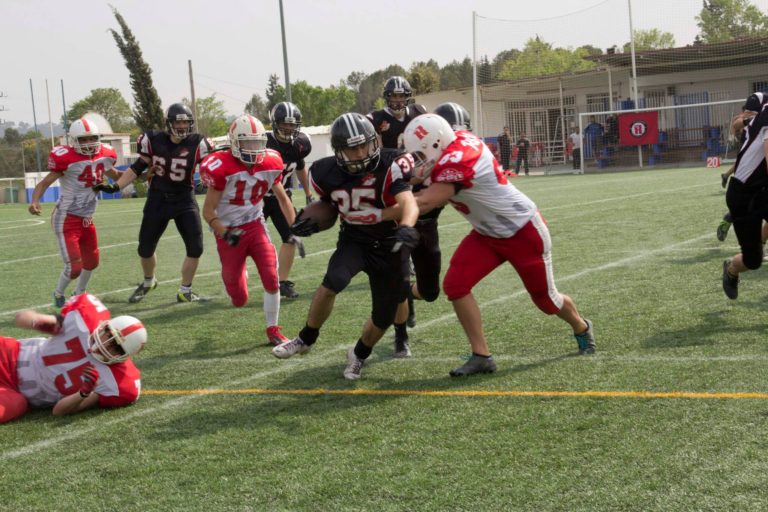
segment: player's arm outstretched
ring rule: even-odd
[[[15,317],[15,325],[20,328],[33,330],[37,330],[43,333],[53,335],[58,334],[61,330],[63,322],[63,316],[39,313],[32,310],[25,310],[17,313]]]
[[[55,172],[50,172],[39,182],[38,182],[34,189],[28,210],[32,215],[41,215],[40,199],[47,189],[51,185],[58,179],[61,173]]]

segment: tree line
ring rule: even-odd
[[[328,125],[342,112],[355,111],[364,113],[383,107],[382,88],[387,78],[394,75],[405,76],[416,94],[470,87],[473,82],[473,68],[471,59],[467,57],[441,66],[433,59],[411,63],[408,70],[396,63],[369,74],[355,70],[336,85],[321,87],[300,80],[291,84],[292,101],[302,109],[304,125]],[[135,135],[150,129],[164,130],[164,115],[159,97],[153,84],[151,67],[144,61],[139,44],[122,15],[111,7],[120,29],[110,31],[128,69],[133,97],[133,108],[116,88],[98,88],[68,108],[66,119],[78,119],[87,111],[97,111],[109,121],[114,131]],[[483,56],[478,63],[478,82],[482,84],[589,70],[597,65],[589,58],[603,54],[603,50],[590,45],[573,48],[560,48],[536,36],[528,40],[522,49],[504,50],[493,57]],[[768,37],[768,15],[764,14],[748,0],[705,0],[696,21],[699,31],[695,42],[716,43],[747,37]],[[197,128],[211,137],[224,135],[233,116],[227,112],[222,101],[214,95],[197,99]],[[271,74],[263,95],[254,92],[242,111],[254,115],[269,126],[269,112],[274,105],[286,99],[286,92],[277,74]],[[0,176],[18,176],[20,167],[9,148],[22,146],[19,133],[11,128],[0,142]],[[636,51],[673,48],[676,44],[673,34],[655,29],[634,31]],[[629,42],[613,50],[629,52]],[[24,136],[23,140],[34,140],[35,132]],[[191,101],[186,98],[182,101],[191,106]],[[28,143],[24,155],[28,158]]]

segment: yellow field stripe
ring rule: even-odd
[[[680,391],[664,392],[638,391],[544,391],[510,390],[488,391],[479,390],[449,391],[414,390],[394,389],[282,389],[251,388],[247,389],[202,389],[180,390],[142,390],[143,395],[221,395],[244,394],[303,395],[357,395],[380,396],[422,396],[475,397],[543,397],[630,398],[676,398],[699,399],[768,399],[768,393],[700,392],[684,392]]]

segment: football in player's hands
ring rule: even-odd
[[[332,204],[326,201],[318,200],[311,203],[301,210],[296,217],[295,221],[291,227],[291,231],[294,235],[303,237],[308,236],[317,232],[329,229],[334,225],[338,216],[338,212]]]

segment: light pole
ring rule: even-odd
[[[282,0],[279,0],[280,16],[282,38],[283,54],[284,66],[286,95],[287,101],[292,102],[291,88],[289,76],[289,72],[287,52],[286,36],[285,32],[284,19],[283,4]]]

